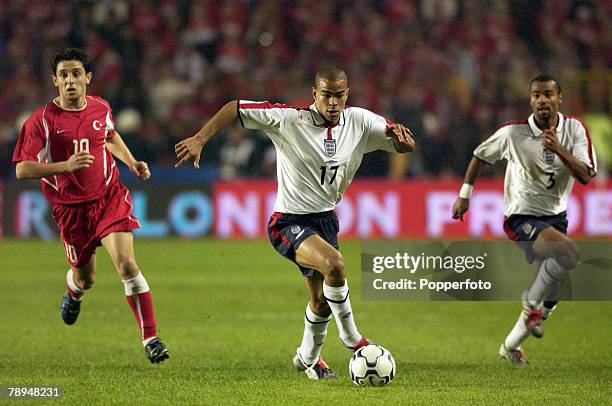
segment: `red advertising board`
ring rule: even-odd
[[[503,180],[482,180],[476,186],[465,223],[451,220],[451,209],[460,187],[460,181],[426,180],[404,181],[355,181],[336,208],[343,237],[364,238],[505,238],[502,228],[503,218]],[[161,238],[174,235],[191,238],[210,236],[225,238],[253,238],[266,237],[266,226],[275,202],[276,182],[267,180],[229,182],[149,185],[137,184],[130,185],[135,214],[142,226],[135,233],[138,237]],[[42,194],[38,185],[31,183],[14,182],[0,184],[0,231],[2,236],[57,238],[57,230],[50,212],[50,206]],[[569,230],[571,235],[587,237],[601,236],[612,238],[612,182],[604,186],[593,182],[587,187],[576,185],[568,206]]]
[[[4,216],[2,214],[4,210],[3,205],[3,196],[4,198],[3,184],[1,180],[0,183],[0,238],[4,236],[4,229],[3,220]]]
[[[336,208],[343,236],[361,238],[462,238],[490,238],[505,237],[503,230],[503,179],[481,180],[476,185],[469,212],[462,223],[451,219],[451,209],[461,185],[460,181],[434,180],[396,181],[355,181]],[[273,208],[276,191],[276,181],[242,181],[238,182],[217,182],[213,187],[214,210],[214,235],[227,238],[238,237],[261,237],[265,235],[266,224]],[[576,185],[568,204],[569,234],[588,237],[599,236],[612,237],[612,182],[602,186],[592,182],[587,186]]]

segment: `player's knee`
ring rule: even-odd
[[[579,250],[575,243],[569,240],[562,243],[562,247],[563,255],[559,259],[559,261],[564,268],[570,270],[574,269],[578,261],[579,257]]]
[[[118,269],[122,277],[123,278],[127,278],[134,277],[138,275],[139,271],[138,265],[133,257],[125,256],[124,258],[123,256],[118,259]]]
[[[321,301],[311,302],[310,305],[312,311],[317,315],[321,317],[326,317],[330,315],[331,314],[331,310],[328,304],[324,299],[325,298],[321,297]]]
[[[325,268],[324,273],[330,277],[334,279],[345,279],[345,267],[342,255],[338,252],[335,253],[330,255],[326,258],[324,266]]]

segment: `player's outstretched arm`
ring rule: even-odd
[[[478,158],[472,157],[465,174],[464,183],[460,191],[459,196],[453,206],[452,218],[464,221],[464,215],[468,210],[473,186],[479,173],[481,162]]]
[[[113,156],[117,158],[126,164],[131,172],[137,177],[142,180],[146,180],[150,178],[150,172],[147,163],[143,161],[137,161],[123,140],[119,133],[115,132],[115,135],[106,140],[106,146]]]
[[[402,153],[410,152],[414,151],[415,143],[412,132],[408,128],[401,124],[393,124],[386,127],[385,130],[385,135],[392,138],[394,143],[395,148],[397,152]]]
[[[192,158],[194,159],[193,167],[199,168],[201,153],[203,147],[218,131],[238,118],[238,102],[236,100],[226,103],[193,137],[186,138],[175,145],[175,151],[178,161],[175,165],[176,169],[181,166]]]
[[[22,161],[16,164],[16,179],[36,179],[66,173],[74,172],[84,168],[88,167],[93,163],[94,157],[86,151],[81,151],[71,156],[68,160],[54,163],[41,163],[33,161]]]

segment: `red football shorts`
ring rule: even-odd
[[[112,232],[123,231],[130,231],[140,227],[139,223],[132,213],[132,203],[129,191],[118,179],[114,184],[110,186],[105,195],[100,200],[74,205],[54,205],[52,211],[53,216],[59,228],[61,237],[65,248],[68,261],[72,267],[81,267],[87,264],[97,247],[101,245],[101,239]]]

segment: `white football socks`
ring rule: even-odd
[[[529,337],[530,333],[527,329],[525,322],[526,317],[522,311],[515,325],[504,341],[504,344],[507,349],[516,349]]]
[[[144,293],[150,290],[147,282],[141,272],[139,272],[138,275],[132,278],[128,279],[122,281],[124,285],[125,293],[126,296],[130,296],[135,295],[139,293]]]
[[[355,324],[349,297],[349,290],[347,280],[342,287],[336,287],[328,286],[324,281],[323,288],[324,296],[328,303],[331,309],[337,324],[341,341],[347,346],[352,347],[356,345],[360,341],[362,337]]]
[[[153,341],[153,340],[158,338],[157,336],[153,336],[151,337],[150,337],[144,340],[142,340],[143,347],[146,347],[146,344],[147,346],[149,342]]]
[[[531,304],[538,304],[544,300],[547,296],[556,286],[558,284],[564,280],[571,270],[566,270],[555,258],[547,258],[542,264],[539,270],[536,278],[528,292],[527,298]]]
[[[321,349],[327,334],[328,323],[331,318],[331,314],[325,318],[317,315],[310,309],[310,305],[308,303],[307,305],[304,318],[304,335],[299,350],[302,359],[309,365],[315,363],[318,359],[320,355]]]
[[[539,308],[544,300],[557,301],[559,295],[562,283],[571,270],[565,269],[555,258],[548,258],[544,260],[532,285],[529,289],[527,295],[528,303]],[[524,311],[522,311],[515,325],[504,341],[504,345],[509,349],[517,349],[526,339],[530,334],[525,324],[527,316]],[[546,319],[554,309],[542,308],[542,318]]]
[[[78,287],[74,281],[73,269],[71,268],[70,268],[67,273],[66,280],[67,278],[67,283],[69,290],[75,295],[71,295],[75,300],[80,301],[83,299],[84,294],[84,290]]]

